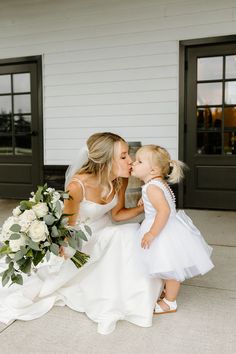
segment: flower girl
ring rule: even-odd
[[[175,201],[175,197],[168,184],[179,182],[183,176],[184,163],[178,160],[171,160],[170,156],[166,149],[155,145],[147,145],[140,148],[136,154],[136,160],[133,164],[132,175],[140,179],[145,183],[142,188],[142,199],[144,204],[145,218],[139,230],[139,239],[138,256],[142,259],[145,271],[149,276],[163,279],[165,286],[165,297],[157,302],[154,311],[155,315],[170,312],[176,312],[177,308],[176,300],[180,287],[180,283],[186,279],[200,274],[204,274],[214,267],[210,257],[212,248],[207,245],[200,232],[193,224],[191,219],[185,214],[183,210],[176,212]]]

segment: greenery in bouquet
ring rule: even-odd
[[[23,284],[22,272],[30,275],[37,265],[45,259],[48,261],[52,253],[59,257],[63,247],[65,255],[67,249],[72,249],[73,253],[70,258],[78,268],[84,265],[90,257],[80,251],[82,240],[87,241],[87,234],[91,235],[91,231],[88,225],[84,223],[79,223],[73,227],[68,225],[68,214],[63,214],[63,200],[71,198],[67,192],[55,190],[54,188],[49,188],[46,183],[44,186],[39,186],[35,194],[33,191],[29,200],[24,200],[13,210],[12,214],[4,223],[0,232],[0,257],[4,257],[7,264],[7,269],[0,274],[2,277],[2,285],[4,286],[10,282],[13,283]]]

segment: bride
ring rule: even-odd
[[[139,326],[148,327],[152,325],[153,308],[161,290],[161,280],[157,279],[146,278],[140,271],[136,260],[133,255],[139,224],[130,224],[114,225],[111,221],[124,221],[136,216],[144,210],[142,206],[126,209],[124,204],[127,181],[131,171],[131,159],[128,153],[128,144],[119,136],[112,133],[98,133],[91,136],[87,142],[87,147],[81,149],[74,164],[68,168],[66,176],[66,188],[73,198],[65,202],[64,212],[72,215],[69,219],[69,224],[74,225],[79,221],[84,221],[90,226],[92,233],[87,242],[83,243],[82,250],[90,255],[88,263],[78,270],[69,258],[68,247],[62,249],[62,257],[51,256],[49,262],[43,263],[38,267],[37,272],[25,280],[23,286],[15,284],[9,288],[0,288],[0,322],[9,323],[16,319],[23,320],[30,320],[40,317],[48,311],[55,305],[61,306],[66,305],[76,311],[85,312],[89,318],[98,324],[98,332],[102,334],[109,334],[115,329],[117,320],[126,320]],[[4,268],[3,263],[0,268]]]

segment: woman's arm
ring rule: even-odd
[[[65,200],[64,205],[64,211],[62,211],[66,214],[74,214],[68,217],[69,219],[68,224],[72,226],[76,224],[77,219],[79,210],[80,202],[82,201],[83,197],[83,192],[82,187],[78,184],[80,183],[72,182],[68,185],[67,191],[72,198],[72,199]]]
[[[141,243],[142,248],[149,248],[150,245],[154,238],[158,236],[166,224],[168,220],[170,214],[170,210],[169,205],[165,197],[164,192],[158,187],[153,185],[149,185],[147,189],[147,195],[151,203],[156,210],[157,212],[156,216],[152,225],[150,229],[143,237]]]
[[[113,208],[111,214],[114,221],[123,221],[128,220],[142,213],[144,209],[143,205],[132,208],[125,208],[125,193],[128,183],[128,179],[123,178],[123,181],[122,186],[118,194],[118,201],[117,205]]]

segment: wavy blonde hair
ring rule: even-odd
[[[122,183],[122,178],[117,177],[114,181],[110,181],[110,178],[112,171],[114,155],[114,149],[115,143],[120,142],[125,142],[125,140],[118,135],[113,133],[107,132],[101,133],[96,133],[89,137],[87,141],[88,153],[88,160],[81,168],[77,173],[81,175],[82,174],[90,174],[98,177],[98,181],[102,188],[102,192],[101,197],[104,202],[108,199],[113,190],[117,193],[121,187]]]
[[[152,166],[152,167],[156,167],[160,168],[162,178],[166,179],[170,184],[174,184],[180,182],[182,178],[183,180],[184,175],[183,170],[187,167],[184,162],[183,162],[179,160],[175,160],[171,159],[169,152],[164,148],[156,145],[146,145],[142,147],[137,151],[139,152],[143,151],[144,152],[150,153],[150,159]]]

